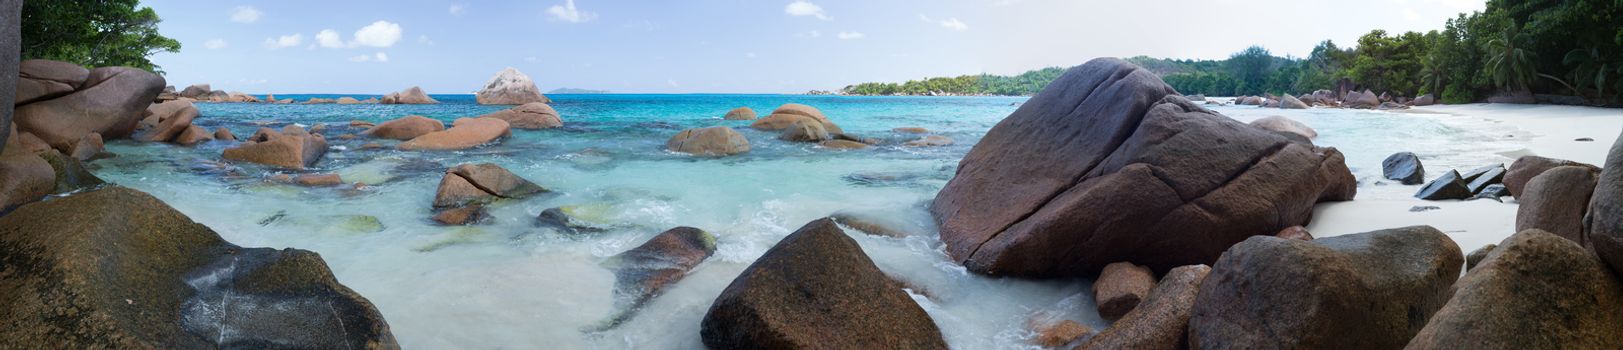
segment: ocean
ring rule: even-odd
[[[296,105],[201,103],[196,126],[226,128],[243,138],[261,126],[327,124],[331,152],[309,172],[332,172],[369,188],[307,188],[262,181],[278,171],[249,164],[219,164],[220,152],[231,143],[213,142],[191,147],[123,140],[109,142],[106,150],[119,156],[90,163],[93,173],[109,181],[151,193],[240,246],[308,249],[320,253],[340,281],[376,304],[405,348],[699,349],[699,322],[716,296],[748,265],[780,239],[809,221],[843,210],[884,217],[917,234],[903,238],[876,237],[848,231],[884,272],[906,283],[954,348],[1031,348],[1026,322],[1037,312],[1053,312],[1099,330],[1109,325],[1094,312],[1090,281],[993,278],[971,274],[946,257],[925,206],[953,174],[959,160],[985,132],[1027,99],[1022,97],[878,97],[707,94],[677,95],[550,95],[566,126],[548,130],[517,130],[502,143],[453,153],[360,149],[370,139],[340,140],[351,120],[379,122],[416,114],[449,122],[508,108],[476,105],[472,95],[434,95],[439,105]],[[1484,119],[1452,115],[1328,109],[1284,110],[1222,105],[1211,108],[1243,122],[1278,114],[1302,121],[1319,131],[1318,145],[1339,147],[1360,183],[1359,199],[1405,198],[1418,188],[1381,182],[1380,160],[1399,150],[1420,153],[1428,168],[1469,168],[1508,161],[1530,135]],[[698,227],[718,236],[718,252],[620,326],[603,332],[584,331],[612,314],[614,274],[601,263],[676,225]],[[449,228],[432,223],[430,204],[444,168],[473,161],[496,163],[552,191],[534,198],[496,203],[490,208],[495,220],[485,225]],[[843,152],[776,140],[777,134],[748,129],[749,121],[721,120],[734,107],[751,107],[763,116],[779,105],[792,102],[815,106],[850,134],[881,139],[881,146]],[[664,150],[665,142],[681,129],[721,125],[736,128],[752,143],[750,153],[724,158],[693,157]],[[541,210],[564,205],[580,205],[617,224],[608,232],[574,236],[534,225]],[[957,141],[946,147],[918,148],[899,146],[919,136],[892,132],[895,127],[923,127]],[[341,95],[277,95],[281,98],[337,97]]]

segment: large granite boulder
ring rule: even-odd
[[[943,349],[947,347],[938,328],[922,308],[876,266],[856,242],[845,234],[833,220],[825,218],[811,222],[783,239],[749,266],[719,295],[701,322],[701,338],[709,349]]]
[[[380,138],[400,140],[409,140],[426,134],[445,130],[444,124],[439,120],[416,115],[409,116],[384,122],[371,127],[360,133],[363,135]]]
[[[511,172],[497,165],[489,163],[462,164],[447,170],[438,187],[433,204],[434,208],[447,208],[486,203],[501,198],[516,199],[525,198],[538,193],[548,192],[546,189]]]
[[[544,129],[562,127],[563,123],[558,113],[551,107],[544,103],[536,102],[531,102],[509,109],[480,116],[479,118],[489,118],[500,119],[509,123],[511,128],[524,129]]]
[[[290,126],[287,134],[266,128],[262,128],[243,143],[235,147],[225,149],[222,154],[223,159],[250,162],[296,170],[301,170],[314,165],[327,152],[327,142],[323,136],[309,134],[296,126]]]
[[[1623,273],[1623,137],[1620,137],[1613,145],[1597,181],[1594,192],[1591,197],[1588,214],[1585,218],[1585,230],[1590,248],[1615,272]]]
[[[1382,161],[1383,175],[1385,179],[1397,181],[1404,185],[1416,185],[1424,183],[1425,171],[1422,163],[1416,154],[1409,152],[1400,152],[1391,155]]]
[[[750,151],[750,145],[747,139],[740,133],[730,128],[723,126],[700,128],[683,130],[666,142],[667,150],[695,155],[712,156],[723,156],[744,153]]]
[[[542,94],[530,77],[512,67],[508,67],[491,78],[482,89],[475,94],[477,103],[487,105],[520,105],[532,103],[551,103],[550,99]]]
[[[195,99],[204,99],[213,90],[209,84],[194,84],[186,88],[179,93],[180,97]]]
[[[72,92],[55,98],[38,100],[15,108],[14,120],[20,131],[25,131],[37,136],[59,150],[65,150],[89,133],[98,133],[107,138],[122,138],[131,134],[165,84],[164,78],[147,71],[128,67],[104,67],[91,70],[83,83]]]
[[[757,114],[754,110],[747,107],[738,107],[727,112],[722,119],[727,120],[754,120],[758,118]]]
[[[382,104],[437,104],[440,102],[430,97],[420,88],[420,87],[414,86],[407,89],[397,92],[390,93],[385,96],[378,102]],[[341,99],[339,104],[344,104]],[[354,103],[360,103],[359,100]]]
[[[1094,336],[1076,349],[1085,350],[1135,349],[1160,349],[1173,350],[1186,348],[1189,323],[1198,293],[1211,268],[1202,264],[1172,268],[1139,307],[1132,310],[1105,330]]]
[[[793,142],[819,142],[832,139],[833,138],[821,122],[808,118],[801,118],[792,123],[789,127],[783,130],[778,137],[781,140]]]
[[[18,69],[15,91],[13,105],[21,105],[43,100],[61,97],[78,89],[88,78],[90,70],[72,63],[51,60],[35,59],[22,61],[17,65]]]
[[[1412,101],[1412,106],[1428,106],[1436,104],[1436,100],[1434,96],[1430,94],[1425,94],[1418,97]]]
[[[1220,258],[1203,284],[1190,319],[1189,345],[1195,349],[1277,348],[1286,349],[1399,349],[1424,327],[1427,319],[1447,301],[1464,262],[1460,248],[1442,232],[1425,225],[1302,241],[1269,237],[1254,237],[1234,246]]]
[[[454,121],[452,127],[444,130],[428,133],[397,145],[398,150],[457,150],[466,149],[494,142],[511,135],[510,126],[506,121],[492,118],[461,118]]]
[[[1279,108],[1286,109],[1307,109],[1311,106],[1294,96],[1287,94],[1282,96],[1280,100]]]
[[[33,152],[19,146],[13,137],[12,144],[0,150],[0,214],[20,205],[36,201],[43,197],[52,193],[55,173],[50,164]]]
[[[779,107],[766,117],[758,119],[750,125],[754,129],[770,131],[779,131],[789,128],[798,120],[809,118],[822,124],[825,130],[831,134],[843,134],[843,130],[826,117],[819,109],[807,105],[795,103],[788,103]]]
[[[1523,190],[1531,179],[1551,169],[1563,166],[1578,166],[1583,167],[1598,175],[1602,169],[1593,165],[1565,160],[1534,156],[1523,156],[1514,161],[1507,170],[1502,180],[1503,183],[1512,196],[1519,197]]]
[[[300,249],[242,248],[221,239],[214,231],[193,221],[150,195],[122,187],[110,187],[25,206],[0,219],[0,259],[9,262],[0,278],[0,305],[6,312],[0,313],[0,348],[332,348],[381,349],[398,348],[386,322],[371,303],[337,281],[318,254]]]
[[[1594,192],[1597,179],[1597,174],[1584,167],[1574,166],[1562,166],[1547,171],[1535,177],[1527,184],[1522,196],[1517,198],[1519,202],[1516,220],[1516,228],[1518,232],[1533,229],[1539,229],[1573,241],[1580,245],[1585,245],[1583,220],[1589,209],[1591,196]]]
[[[1281,116],[1269,116],[1252,121],[1249,124],[1255,127],[1279,133],[1285,133],[1289,138],[1289,135],[1296,135],[1304,138],[1310,140],[1316,139],[1318,135],[1314,129],[1299,121]]]
[[[157,123],[150,129],[144,131],[136,137],[142,141],[153,142],[168,142],[173,140],[192,126],[192,121],[199,116],[199,111],[192,102],[177,100],[154,104],[146,108],[152,118],[156,118]]]
[[[639,246],[610,258],[603,265],[615,271],[616,281],[614,289],[614,314],[598,325],[598,329],[612,328],[631,318],[638,309],[668,288],[682,279],[688,272],[713,254],[716,249],[716,239],[714,235],[699,229],[690,227],[678,227],[663,232]]]
[[[1509,237],[1492,250],[1481,263],[1473,268],[1459,281],[1451,298],[1407,345],[1406,349],[1623,349],[1623,283],[1598,260],[1572,241],[1538,230],[1527,230]]]
[[[1363,93],[1359,93],[1355,95],[1350,92],[1342,106],[1351,107],[1349,108],[1368,109],[1375,108],[1380,106],[1382,102],[1377,95],[1366,89]]]
[[[1162,272],[1177,266],[1212,263],[1230,246],[1254,235],[1270,235],[1288,227],[1308,224],[1316,202],[1352,200],[1357,186],[1339,151],[1291,141],[1288,137],[1246,125],[1185,100],[1153,73],[1118,59],[1104,58],[1073,68],[990,130],[960,163],[956,176],[939,192],[931,208],[950,256],[975,272],[998,275],[1041,276],[1080,276],[1097,274],[1105,264],[1128,260]]]
[[[1093,285],[1094,299],[1101,317],[1108,321],[1116,321],[1135,308],[1144,300],[1155,286],[1155,275],[1150,269],[1127,262],[1119,262],[1106,265]]]

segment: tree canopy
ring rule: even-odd
[[[24,59],[49,59],[70,62],[89,67],[116,66],[128,66],[162,73],[161,68],[149,60],[150,55],[160,52],[177,52],[181,47],[179,41],[158,34],[157,25],[161,20],[150,7],[137,7],[139,0],[48,0],[44,1],[25,1],[21,13],[21,54]]]

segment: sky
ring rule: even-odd
[[[145,0],[161,17],[160,32],[183,43],[182,51],[155,55],[171,86],[210,83],[214,89],[255,93],[335,93],[380,94],[418,85],[431,94],[473,93],[502,68],[514,67],[528,74],[543,91],[567,87],[630,93],[800,93],[874,81],[897,82],[928,77],[986,73],[1011,74],[1050,66],[1071,67],[1097,57],[1147,56],[1177,58],[1222,59],[1251,45],[1261,45],[1277,55],[1306,56],[1319,41],[1330,39],[1345,47],[1374,28],[1394,32],[1435,30],[1460,13],[1483,10],[1484,0],[906,0],[498,0],[286,1]]]

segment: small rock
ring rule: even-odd
[[[1400,152],[1390,156],[1383,161],[1383,177],[1390,180],[1399,181],[1405,185],[1417,185],[1424,182],[1425,172],[1422,164],[1418,156],[1410,152]]]
[[[1091,334],[1093,330],[1073,320],[1068,320],[1032,325],[1032,330],[1036,335],[1033,341],[1036,345],[1046,348],[1058,348]]]
[[[487,220],[489,215],[484,206],[476,204],[445,210],[433,216],[432,220],[444,225],[452,225],[452,226],[473,224]]]
[[[1578,138],[1573,141],[1582,142],[1592,142],[1595,140],[1592,138],[1585,137],[1583,138]]]
[[[1489,244],[1473,251],[1466,256],[1466,265],[1467,271],[1473,269],[1483,261],[1497,246],[1496,244]]]
[[[1457,171],[1452,170],[1427,184],[1416,193],[1415,197],[1425,200],[1438,200],[1467,199],[1471,197],[1474,193],[1462,179],[1460,174]]]
[[[604,205],[579,205],[577,206],[564,206],[545,209],[537,218],[537,224],[542,227],[550,227],[568,234],[576,234],[606,232],[614,226],[606,219],[608,207]]]
[[[343,184],[343,181],[338,174],[332,174],[302,174],[294,177],[293,182],[303,186],[313,187],[332,186]]]
[[[1422,212],[1434,210],[1439,210],[1442,208],[1435,206],[1414,206],[1409,209],[1410,212]]]
[[[1155,276],[1147,267],[1135,265],[1129,262],[1118,262],[1106,265],[1093,285],[1093,289],[1100,316],[1108,321],[1116,321],[1138,306],[1140,302],[1146,298],[1155,285]]]
[[[1293,226],[1284,229],[1274,235],[1276,237],[1290,239],[1312,241],[1314,238],[1308,230],[1301,226]]]
[[[1198,296],[1212,269],[1205,265],[1191,265],[1172,268],[1138,307],[1076,349],[1086,350],[1133,349],[1186,349],[1193,311],[1197,306]]]
[[[1462,175],[1462,181],[1467,182],[1467,187],[1473,195],[1479,193],[1489,185],[1500,184],[1506,172],[1505,167],[1501,164],[1497,164],[1479,168]]]
[[[829,140],[821,142],[817,145],[824,148],[843,150],[847,150],[864,149],[870,146],[865,143],[841,139],[836,139],[834,140]]]
[[[891,129],[894,132],[900,133],[915,134],[925,134],[929,132],[926,128],[920,127],[899,127]]]
[[[233,135],[229,129],[222,127],[220,127],[215,130],[214,135],[215,140],[229,141],[233,142],[238,140],[237,139],[234,134]]]
[[[935,147],[952,145],[955,141],[949,137],[938,135],[929,135],[917,140],[905,142],[903,146],[914,147]]]

